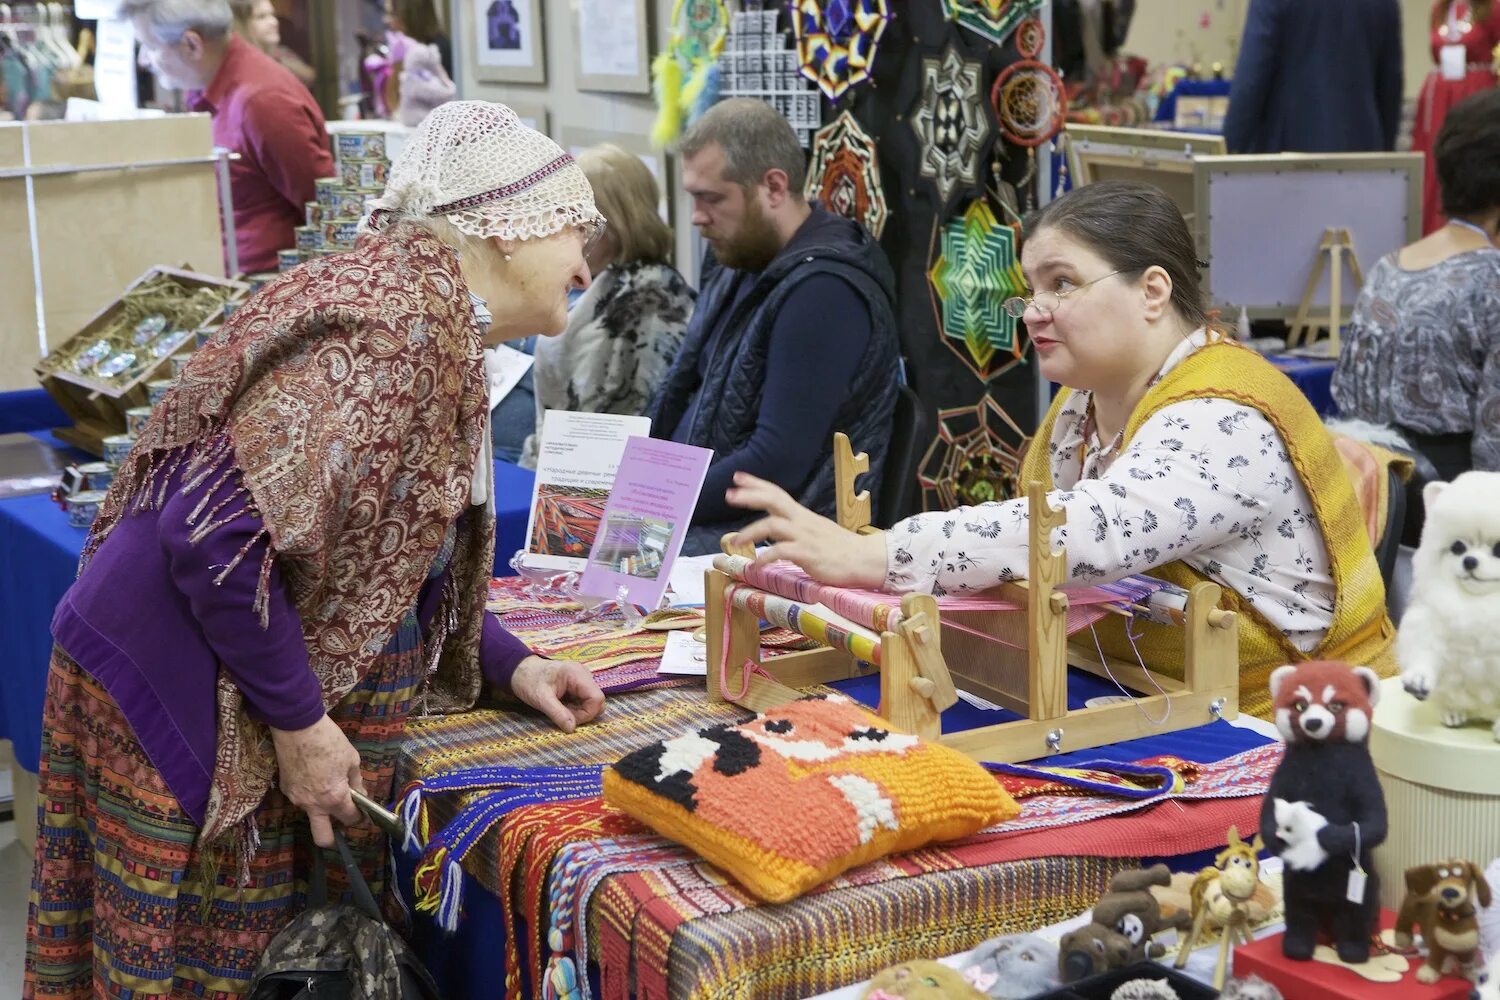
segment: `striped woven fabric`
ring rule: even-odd
[[[704,885],[715,873],[705,865],[634,873],[608,879],[595,897],[603,1000],[727,1000],[744,997],[791,1000],[857,982],[901,961],[958,952],[998,935],[1034,929],[1083,911],[1098,899],[1115,873],[1139,864],[1136,858],[1048,857],[983,867],[939,872],[817,893],[777,906],[736,906],[737,888]]]

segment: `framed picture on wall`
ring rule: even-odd
[[[494,82],[546,83],[541,0],[472,0],[475,78],[481,81]]]
[[[576,157],[586,148],[606,143],[611,143],[637,156],[648,168],[657,182],[660,194],[659,213],[664,221],[671,223],[670,211],[672,182],[667,155],[663,150],[654,149],[647,136],[640,134],[597,130],[564,125],[560,129],[558,140],[565,150]]]
[[[575,68],[576,85],[581,90],[646,94],[650,92],[650,28],[647,0],[575,0],[573,30],[576,57]]]
[[[500,102],[510,107],[515,113],[521,122],[528,127],[549,136],[553,135],[549,112],[545,105],[533,102],[512,100],[507,96],[501,96]]]

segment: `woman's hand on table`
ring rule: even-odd
[[[581,664],[573,661],[550,660],[530,655],[518,664],[511,679],[511,693],[520,700],[543,714],[562,731],[572,733],[577,726],[595,719],[604,709],[605,697],[589,670]]]
[[[886,579],[887,561],[884,533],[862,535],[843,528],[833,521],[807,510],[775,484],[741,472],[734,476],[735,486],[726,492],[726,500],[734,506],[763,511],[766,515],[735,534],[734,541],[754,545],[773,539],[771,546],[757,552],[756,561],[761,564],[783,559],[791,561],[814,579],[834,586],[879,589]]]
[[[280,772],[280,788],[289,800],[307,813],[315,843],[323,848],[334,846],[332,820],[336,819],[347,826],[360,823],[361,815],[351,796],[351,788],[364,792],[358,753],[338,725],[325,714],[317,723],[303,730],[271,730]]]

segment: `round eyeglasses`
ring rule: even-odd
[[[1123,273],[1129,269],[1118,269],[1063,292],[1043,290],[1028,297],[1013,297],[1005,300],[1002,304],[1003,311],[1015,318],[1022,318],[1029,307],[1033,306],[1040,312],[1049,316],[1059,309],[1068,296],[1072,295],[1110,277]]]

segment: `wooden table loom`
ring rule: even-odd
[[[1059,586],[1066,576],[1065,550],[1050,548],[1051,531],[1065,523],[1066,512],[1050,507],[1040,483],[1028,483],[1030,542],[1028,580],[1004,584],[986,593],[1018,605],[1015,611],[946,611],[949,619],[983,635],[942,626],[935,597],[911,593],[900,599],[901,619],[893,629],[878,633],[877,665],[860,661],[844,649],[831,646],[762,660],[759,655],[759,614],[728,601],[727,661],[724,657],[726,596],[731,587],[750,587],[719,569],[708,570],[706,595],[708,690],[711,701],[727,700],[761,712],[802,696],[795,688],[881,672],[880,715],[899,729],[942,742],[978,760],[1009,763],[1195,727],[1238,714],[1237,615],[1218,608],[1222,588],[1206,581],[1193,587],[1179,622],[1184,634],[1184,679],[1179,681],[1154,672],[1149,680],[1139,665],[1108,656],[1108,671],[1092,643],[1069,643],[1065,625],[1070,598]],[[871,533],[869,492],[854,494],[855,477],[868,471],[867,455],[853,456],[845,434],[835,438],[836,488],[839,524],[862,533]],[[1019,714],[1021,719],[944,736],[939,713],[956,702],[955,679],[968,691]],[[1067,669],[1070,664],[1101,677],[1112,676],[1137,694],[1136,700],[1071,710],[1067,706]],[[748,660],[753,665],[742,696],[723,689],[718,665],[726,662],[733,677]],[[723,545],[726,555],[754,557],[748,547],[736,548],[726,535]]]

